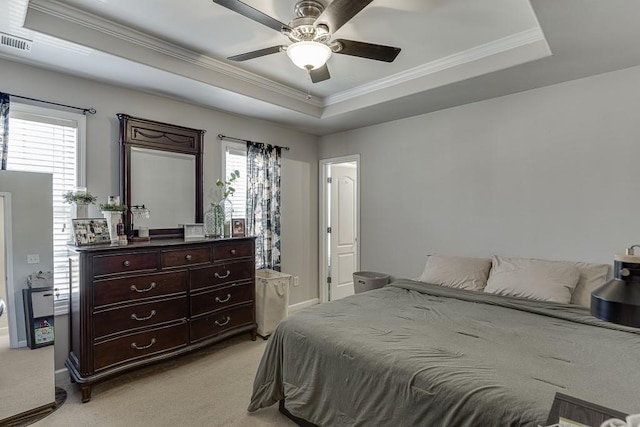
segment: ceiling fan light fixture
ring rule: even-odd
[[[301,69],[310,70],[314,70],[324,66],[327,61],[330,57],[332,52],[330,48],[325,44],[313,41],[301,41],[292,44],[288,47],[286,53],[294,64]]]

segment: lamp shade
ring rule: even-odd
[[[306,70],[313,70],[322,67],[327,61],[331,55],[332,51],[327,45],[318,42],[310,41],[301,41],[292,44],[288,47],[286,53],[295,65]]]
[[[603,320],[636,328],[640,327],[640,256],[616,255],[614,258],[614,278],[592,292],[591,298],[591,314],[596,317]]]

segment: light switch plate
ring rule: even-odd
[[[293,285],[294,287],[299,286],[299,276],[294,276],[293,279]]]
[[[27,264],[36,264],[40,263],[39,254],[31,254],[27,255]]]

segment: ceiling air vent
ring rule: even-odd
[[[25,52],[31,52],[32,42],[31,40],[25,39],[15,36],[3,33],[0,33],[0,46],[5,46]]]

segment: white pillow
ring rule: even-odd
[[[501,295],[564,303],[570,303],[572,293],[578,282],[580,273],[577,267],[568,263],[543,260],[492,256],[492,265],[485,292]]]
[[[424,282],[454,288],[469,290],[482,291],[486,285],[491,263],[491,259],[463,257],[440,255],[430,255],[427,259],[424,271],[418,280]]]
[[[577,304],[589,308],[591,301],[591,293],[606,282],[609,277],[609,272],[610,266],[607,264],[599,264],[579,262],[568,263],[573,264],[580,272],[580,277],[577,285],[573,292],[571,300],[571,304]]]

